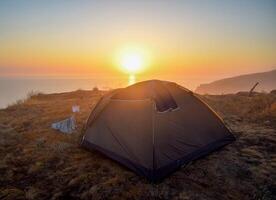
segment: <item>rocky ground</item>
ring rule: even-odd
[[[222,116],[226,123],[238,140],[226,147],[188,165],[176,172],[159,184],[151,184],[146,180],[97,152],[91,152],[79,147],[78,143],[84,123],[90,112],[103,93],[99,91],[76,91],[71,93],[53,94],[48,95],[40,94],[32,95],[27,99],[0,111],[0,199],[146,199],[276,199],[276,95],[270,94],[261,94],[251,97],[240,95],[206,96],[201,97]],[[80,105],[82,111],[76,116],[78,127],[77,131],[71,135],[64,135],[50,128],[51,123],[68,117],[71,113],[71,107],[74,103]]]

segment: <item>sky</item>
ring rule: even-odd
[[[159,0],[135,1],[103,0],[99,1],[87,0],[50,0],[46,1],[38,0],[1,0],[0,5],[0,76],[10,77],[23,76],[108,76],[119,75],[125,73],[120,68],[120,62],[118,56],[125,49],[138,49],[143,53],[146,65],[141,74],[156,76],[162,75],[215,77],[236,75],[246,73],[271,70],[276,68],[276,0],[263,0],[259,1],[251,0],[231,0],[179,1],[175,0],[167,1]]]

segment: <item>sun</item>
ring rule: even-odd
[[[143,60],[144,60],[142,55],[136,52],[131,52],[127,53],[124,53],[126,54],[122,55],[121,65],[125,71],[126,69],[126,71],[131,74],[135,74],[141,70],[143,66]]]
[[[135,75],[142,72],[143,71],[148,67],[149,63],[149,59],[148,53],[145,48],[130,46],[126,46],[128,47],[123,48],[119,51],[118,51],[117,61],[117,65],[123,72],[128,74],[131,75]]]

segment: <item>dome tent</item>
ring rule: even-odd
[[[153,80],[138,83],[128,87],[112,91],[103,96],[91,113],[87,121],[86,127],[82,142],[82,146],[99,151],[124,165],[153,182],[159,181],[177,169],[182,165],[205,155],[235,140],[234,136],[230,132],[226,127],[221,119],[204,103],[190,91],[172,82]]]

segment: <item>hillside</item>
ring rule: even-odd
[[[200,96],[203,100],[216,110],[225,121],[227,126],[232,130],[237,140],[224,148],[192,163],[179,170],[158,184],[151,184],[145,179],[99,153],[95,151],[91,152],[79,147],[79,139],[81,135],[83,126],[91,110],[102,95],[101,91],[76,91],[71,93],[51,94],[47,95],[41,94],[31,96],[26,101],[20,102],[0,111],[0,199],[6,200],[25,199],[148,199],[245,199],[274,199],[276,195],[275,187],[276,169],[276,94],[262,94],[251,97],[235,95],[211,96]],[[72,135],[65,135],[50,128],[51,123],[68,117],[71,113],[71,107],[74,103],[80,105],[81,111],[76,117],[78,128]]]
[[[258,92],[264,91],[269,92],[274,89],[276,89],[276,70],[266,72],[258,73],[244,75],[228,78],[219,80],[206,84],[202,84],[198,87],[196,88],[195,92],[201,94],[227,94],[236,93],[240,91],[249,91],[257,81],[260,84],[257,86],[255,91],[260,91]]]

